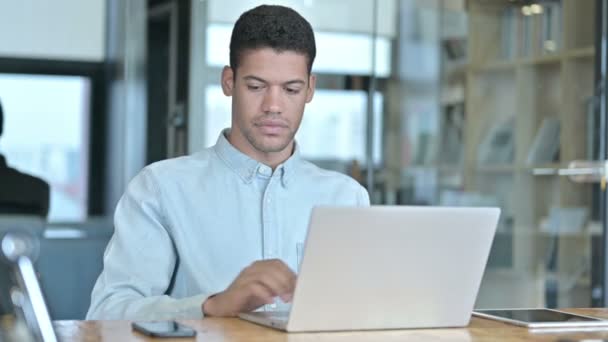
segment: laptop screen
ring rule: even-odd
[[[9,340],[24,340],[24,339],[47,342],[56,342],[57,340],[48,311],[30,255],[35,255],[36,238],[29,234],[16,232],[0,233],[0,336]],[[24,332],[21,326],[27,326]],[[24,337],[22,334],[30,335]]]
[[[13,310],[9,292],[11,285],[11,280],[10,269],[8,265],[4,262],[0,262],[0,319],[4,318],[4,316],[11,315],[13,314]]]

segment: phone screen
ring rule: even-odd
[[[136,330],[141,332],[147,335],[157,337],[192,337],[196,335],[196,331],[189,327],[181,324],[174,321],[146,321],[144,322],[133,322],[132,327]]]

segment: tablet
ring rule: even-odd
[[[608,327],[608,320],[564,312],[558,310],[542,308],[534,309],[504,309],[474,310],[473,315],[484,318],[497,320],[503,322],[531,328],[572,328],[579,327],[583,328],[590,327]]]

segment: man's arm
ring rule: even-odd
[[[182,299],[176,299],[165,295],[173,275],[177,257],[167,228],[167,224],[161,203],[162,199],[153,176],[146,168],[132,181],[117,207],[115,215],[115,229],[114,234],[107,247],[104,256],[104,268],[94,287],[87,319],[155,319],[200,318],[202,314],[201,306],[208,296],[204,294]]]
[[[359,185],[358,187],[356,197],[357,195],[357,205],[362,207],[366,207],[370,206],[370,200],[368,192],[363,186]]]

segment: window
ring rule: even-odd
[[[0,140],[0,152],[6,157],[8,165],[21,171],[41,178],[47,181],[51,187],[49,221],[80,221],[86,218],[88,205],[89,128],[91,81],[89,77],[77,76],[23,74],[0,73],[0,97],[4,110],[4,133]]]
[[[334,160],[344,162],[355,160],[362,164],[366,162],[366,129],[367,95],[364,91],[356,90],[340,90],[316,89],[313,100],[306,106],[301,126],[296,136],[303,157],[310,160]],[[206,92],[206,100],[205,147],[215,144],[219,132],[223,129],[231,126],[231,105],[230,98],[223,95],[220,85],[208,85]],[[381,163],[381,133],[382,123],[381,119],[382,97],[381,93],[376,93],[374,104],[374,144],[373,159],[375,164]]]

